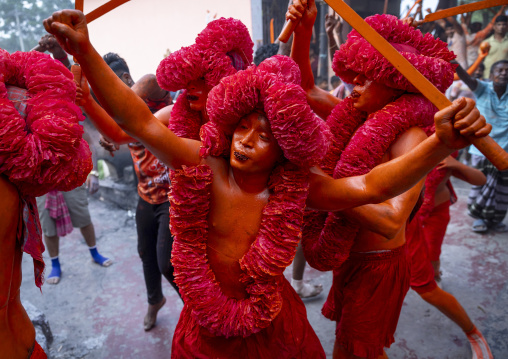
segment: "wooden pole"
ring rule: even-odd
[[[481,1],[446,9],[436,11],[436,12],[426,15],[424,19],[423,18],[423,23],[433,22],[434,21],[461,14],[502,5],[508,5],[508,0],[485,0]]]

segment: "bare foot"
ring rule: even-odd
[[[163,307],[166,302],[166,298],[164,296],[163,298],[158,304],[152,305],[149,304],[147,314],[145,315],[144,322],[144,330],[147,331],[151,330],[155,325],[157,317],[158,311]]]
[[[52,284],[54,285],[59,283],[60,281],[61,273],[61,269],[58,264],[58,266],[52,266],[52,269],[50,275],[46,278],[45,283]]]

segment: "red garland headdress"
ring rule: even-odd
[[[246,27],[241,21],[231,18],[220,18],[209,23],[205,29],[197,36],[195,44],[181,49],[172,53],[159,64],[157,71],[157,80],[161,88],[171,91],[176,91],[185,89],[190,81],[203,77],[207,85],[211,87],[217,85],[222,78],[233,74],[239,70],[247,68],[253,61],[253,43]],[[185,90],[178,98],[173,107],[169,128],[179,136],[199,140],[199,129],[202,124],[199,112],[190,110]]]
[[[92,167],[91,155],[88,145],[82,138],[83,130],[79,121],[84,119],[78,106],[74,104],[76,89],[72,75],[62,64],[39,52],[17,52],[12,55],[0,48],[0,173],[6,176],[18,189],[25,205],[23,213],[24,222],[35,221],[29,228],[24,227],[21,234],[27,242],[22,244],[23,250],[31,255],[34,261],[35,282],[37,286],[41,287],[44,265],[42,254],[44,249],[37,210],[34,197],[43,195],[52,190],[68,191],[84,183]],[[6,84],[27,89],[27,117],[23,118],[9,99]]]
[[[272,132],[287,159],[299,166],[306,167],[317,164],[325,155],[329,145],[330,133],[326,123],[314,114],[307,102],[305,93],[300,86],[300,72],[294,61],[284,56],[278,55],[265,60],[257,67],[253,65],[247,69],[224,79],[210,91],[207,103],[207,110],[211,121],[202,126],[200,134],[203,144],[201,151],[202,156],[212,155],[216,156],[229,155],[230,144],[229,140],[236,125],[242,117],[253,111],[260,101],[269,120]]]
[[[249,296],[243,300],[229,297],[223,293],[208,262],[206,252],[206,242],[208,238],[208,214],[210,207],[210,190],[213,177],[209,166],[203,165],[171,172],[172,187],[170,197],[171,230],[175,238],[172,255],[172,263],[175,268],[175,279],[186,305],[197,322],[215,335],[246,337],[267,327],[279,313],[282,307],[283,271],[293,260],[301,234],[305,204],[308,192],[308,170],[287,161],[273,170],[269,183],[270,196],[262,212],[260,228],[252,245],[239,262],[243,273],[241,279]],[[230,143],[224,133],[223,125],[234,124],[262,102],[270,122],[273,133],[288,159],[298,163],[309,165],[319,160],[319,154],[326,151],[329,132],[325,123],[312,113],[307,103],[304,92],[297,84],[300,80],[300,73],[295,63],[287,57],[278,56],[265,61],[258,67],[253,66],[221,81],[210,93],[207,105],[211,121],[202,128],[203,148],[201,154],[219,156],[229,149]],[[307,149],[305,140],[309,142]]]
[[[406,24],[393,15],[373,15],[364,20],[396,48],[411,64],[437,87],[442,93],[453,83],[453,74],[456,66],[448,62],[455,58],[454,54],[448,50],[447,44],[428,33],[424,36],[420,31]],[[360,73],[364,74],[367,78],[393,88],[400,89],[410,92],[419,92],[398,70],[355,30],[349,33],[347,40],[334,55],[332,67],[335,72],[344,82],[352,84],[355,77]]]

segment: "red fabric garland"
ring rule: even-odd
[[[372,114],[363,122],[365,114],[354,109],[351,98],[347,98],[334,108],[327,120],[334,138],[331,148],[322,163],[322,168],[335,178],[339,178],[365,174],[380,163],[389,146],[396,140],[398,136],[413,126],[426,127],[432,123],[434,114],[437,110],[427,99],[420,95],[405,94],[378,111]],[[305,220],[302,244],[306,259],[311,266],[322,271],[332,270],[339,267],[347,259],[359,226],[350,222],[337,213],[331,212],[327,214],[316,212],[307,212]]]
[[[82,138],[83,130],[79,122],[84,119],[79,108],[74,104],[76,89],[72,75],[62,64],[39,52],[17,52],[12,55],[0,48],[0,120],[2,125],[0,129],[0,173],[4,174],[19,190],[23,205],[20,215],[20,224],[18,228],[18,238],[22,243],[22,249],[33,257],[34,265],[34,278],[36,286],[40,288],[43,282],[44,262],[42,256],[44,249],[40,224],[34,197],[43,195],[52,190],[67,191],[83,184],[92,168],[91,153],[87,144]],[[23,118],[9,99],[6,84],[27,89],[27,117]]]
[[[211,169],[207,166],[187,167],[171,173],[172,186],[170,196],[171,231],[175,237],[172,253],[172,263],[175,268],[175,281],[179,288],[185,304],[189,306],[196,321],[215,335],[230,337],[235,336],[246,337],[267,327],[282,309],[282,275],[284,270],[293,260],[298,242],[301,238],[301,227],[303,223],[303,211],[308,192],[308,170],[303,170],[288,162],[273,171],[269,186],[271,194],[268,202],[263,210],[261,223],[258,235],[248,251],[239,261],[244,273],[241,280],[246,286],[248,298],[240,300],[226,296],[222,291],[207,260],[206,249],[206,242],[208,238],[208,215],[210,207],[210,190],[213,177]]]
[[[2,124],[0,131],[0,172],[7,176],[24,196],[40,196],[52,190],[68,191],[84,183],[92,167],[91,154],[87,144],[82,138],[83,130],[79,121],[84,119],[79,108],[74,103],[76,90],[71,73],[62,65],[48,56],[38,52],[17,52],[11,55],[0,48],[0,117]],[[8,98],[6,84],[28,89],[27,110],[27,119],[22,118]]]

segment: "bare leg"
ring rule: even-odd
[[[306,261],[304,256],[301,241],[298,245],[296,253],[293,262],[293,268],[291,284],[297,293],[301,298],[306,298],[313,297],[319,295],[322,291],[324,287],[320,284],[311,284],[303,282],[303,276],[306,264]]]
[[[431,264],[434,270],[434,277],[436,281],[441,281],[440,263],[439,259],[438,261],[431,261]]]
[[[302,247],[300,242],[298,245],[296,253],[293,262],[293,264],[292,279],[297,280],[303,280],[303,276],[305,267],[306,265],[306,261],[304,256]]]
[[[56,257],[59,255],[59,237],[57,236],[48,236],[44,235],[44,239],[45,241],[46,247],[51,258]]]
[[[429,292],[421,294],[422,299],[434,306],[449,318],[453,321],[465,332],[471,331],[474,327],[473,323],[464,309],[454,296],[444,291],[437,286],[435,289]]]
[[[94,229],[93,223],[90,223],[90,224],[84,227],[80,228],[81,233],[84,237],[85,241],[89,247],[94,247],[96,244],[95,230]]]
[[[426,301],[434,306],[459,326],[465,333],[471,345],[472,352],[476,355],[475,357],[479,359],[489,359],[493,358],[488,344],[482,334],[474,325],[465,310],[454,296],[444,291],[437,286],[435,289],[427,293],[421,294],[421,297]]]
[[[61,274],[61,270],[59,261],[58,257],[59,253],[59,236],[48,236],[44,235],[44,240],[49,254],[51,258],[52,264],[52,269],[50,273],[45,282],[49,284],[58,284],[60,280]]]

